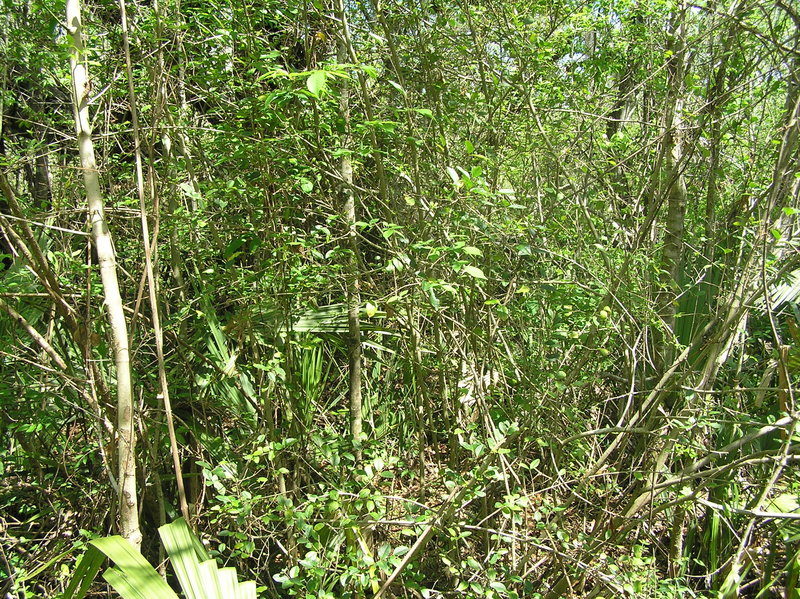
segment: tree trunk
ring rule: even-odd
[[[657,359],[656,367],[659,372],[672,363],[674,356],[674,334],[677,297],[682,263],[683,241],[687,200],[687,189],[683,174],[683,125],[682,121],[683,101],[683,81],[685,74],[685,62],[683,36],[683,7],[676,17],[673,33],[673,54],[667,66],[669,74],[669,96],[667,100],[667,113],[665,133],[665,178],[667,189],[668,214],[667,213],[659,279],[659,287],[657,304],[663,327],[658,335],[655,354]]]
[[[106,222],[98,172],[92,140],[88,104],[91,86],[87,70],[87,57],[82,38],[81,10],[79,0],[67,0],[66,7],[67,28],[72,40],[70,51],[70,68],[72,75],[73,105],[80,159],[84,177],[92,237],[97,253],[115,359],[117,388],[117,436],[119,533],[138,548],[141,544],[141,535],[138,519],[135,446],[136,441],[127,327],[117,277],[115,256],[111,235]]]
[[[353,171],[351,157],[345,152],[342,156],[340,164],[341,187],[343,198],[343,212],[347,229],[347,241],[351,255],[350,262],[346,276],[346,289],[348,309],[349,351],[349,391],[350,433],[356,449],[355,456],[360,464],[362,453],[360,449],[361,438],[363,431],[361,363],[361,340],[359,316],[360,298],[359,263],[358,254],[359,250],[356,227],[356,200],[353,185]],[[351,145],[349,96],[350,92],[348,82],[344,80],[340,98],[340,112],[344,122],[345,130],[342,136],[342,146],[346,151]],[[348,58],[346,31],[339,36],[338,49],[338,61],[343,64]],[[339,10],[344,27],[344,8],[340,1]]]

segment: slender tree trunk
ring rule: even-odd
[[[706,119],[709,126],[709,132],[708,136],[710,147],[708,174],[708,180],[706,186],[705,211],[705,221],[704,225],[705,237],[704,256],[709,263],[713,261],[714,255],[714,247],[716,212],[716,208],[718,193],[717,183],[720,160],[721,141],[722,109],[726,95],[724,84],[727,77],[727,70],[736,28],[735,22],[731,22],[720,42],[721,43],[719,64],[711,88],[708,93],[709,102]]]
[[[683,79],[685,75],[685,54],[683,38],[684,16],[683,7],[676,17],[673,34],[674,40],[672,49],[674,53],[668,64],[669,80],[669,93],[667,109],[670,113],[666,120],[668,127],[665,132],[665,173],[668,206],[660,271],[657,303],[663,327],[662,331],[656,337],[657,341],[656,346],[657,370],[661,370],[673,362],[674,354],[674,336],[676,305],[682,262],[683,240],[687,200],[687,187],[682,173],[683,163],[683,125],[682,121],[683,101]]]
[[[51,185],[51,180],[48,157],[46,148],[38,148],[33,157],[33,164],[26,165],[26,176],[28,180],[33,203],[37,210],[46,211],[50,209],[52,196]]]
[[[351,39],[347,15],[344,6],[343,0],[338,0],[336,9],[341,23],[341,31],[339,39],[337,60],[342,64],[349,60],[354,64],[359,64],[359,60]],[[375,170],[379,184],[378,197],[385,203],[388,199],[388,183],[378,140],[374,128],[370,128],[370,138]],[[357,74],[363,102],[364,114],[367,120],[371,122],[375,120],[374,112],[364,71],[359,70]],[[348,132],[345,137],[350,137],[349,128],[349,105],[348,107],[347,116],[347,124]]]
[[[342,156],[340,164],[340,175],[342,184],[343,212],[348,232],[347,237],[351,257],[346,278],[348,313],[349,347],[349,389],[350,433],[356,448],[357,462],[361,461],[360,443],[363,430],[362,384],[361,365],[361,337],[359,317],[360,299],[359,264],[358,254],[359,250],[356,226],[357,216],[355,195],[353,185],[353,171],[351,157],[345,152]],[[350,119],[350,92],[348,83],[345,79],[340,96],[340,112],[345,124],[345,131],[342,137],[342,148],[347,149],[351,146]],[[343,30],[338,42],[338,61],[343,64],[348,58],[346,35]],[[344,24],[344,6],[339,2],[339,13]]]
[[[383,3],[373,0],[372,5],[376,15],[381,25],[390,53],[391,64],[396,78],[405,91],[402,95],[402,99],[406,108],[405,113],[406,122],[410,139],[408,146],[412,168],[414,199],[421,202],[421,191],[422,187],[418,152],[415,137],[417,137],[412,118],[413,108],[406,84],[393,30],[385,17]]]
[[[117,387],[117,428],[119,533],[138,548],[141,544],[141,533],[139,528],[136,480],[136,466],[135,449],[136,439],[127,327],[117,277],[115,255],[111,236],[104,214],[104,207],[91,133],[88,103],[91,87],[87,69],[87,57],[82,38],[81,9],[79,0],[67,0],[66,7],[67,28],[72,40],[70,51],[70,68],[72,75],[73,107],[80,158],[86,191],[91,232],[97,253],[115,359]]]

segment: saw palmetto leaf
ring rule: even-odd
[[[114,564],[104,572],[103,577],[122,599],[179,599],[176,594],[158,573],[127,540],[118,535],[91,541],[88,549],[77,565],[73,579],[60,599],[83,599],[106,557]],[[256,599],[255,581],[239,582],[235,568],[219,568],[183,519],[179,519],[160,528],[159,532],[183,592],[185,599]]]

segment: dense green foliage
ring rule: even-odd
[[[154,565],[164,558],[156,529],[180,517],[183,486],[192,524],[211,556],[257,584],[259,597],[611,597],[800,597],[798,437],[794,387],[800,362],[798,224],[800,205],[800,12],[791,2],[539,1],[127,0],[132,72],[129,90],[119,5],[109,0],[87,0],[81,8],[91,84],[86,90],[95,146],[131,342],[142,553]],[[1,120],[0,317],[0,595],[24,599],[63,593],[89,541],[117,533],[116,370],[96,253],[90,241],[83,179],[77,153],[64,0],[3,0]],[[158,314],[148,300],[147,247],[151,248]],[[173,416],[177,448],[171,448],[167,415]],[[361,416],[364,434],[353,438],[353,419]],[[143,239],[140,192],[150,236]],[[159,364],[166,370],[167,405]]]

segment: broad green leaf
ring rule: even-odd
[[[798,495],[789,493],[790,494],[783,494],[776,497],[769,501],[768,506],[768,510],[770,511],[782,513],[795,513],[800,511],[800,504],[798,501]]]
[[[156,572],[133,571],[114,568],[109,568],[104,572],[103,577],[114,590],[124,599],[152,599],[156,598],[165,599],[169,595],[161,595],[150,589],[150,585],[144,581],[145,576],[149,578],[152,574],[158,576]]]
[[[127,540],[117,535],[91,541],[89,549],[76,568],[73,579],[61,599],[83,599],[96,574],[106,557],[116,565],[104,572],[104,577],[123,599],[177,599],[177,596],[157,572]]]
[[[239,582],[237,590],[237,599],[255,599],[257,596],[257,588],[255,580],[248,580],[248,581]]]
[[[219,599],[232,598],[239,599],[237,575],[236,574],[235,568],[229,567],[218,569],[216,569],[216,564],[213,566],[217,573],[218,587],[222,590]]]
[[[223,591],[220,585],[218,574],[218,569],[216,563],[212,560],[207,560],[198,565],[198,574],[201,580],[202,588],[212,590],[216,596],[224,597]]]
[[[152,598],[172,598],[177,597],[153,567],[127,540],[117,536],[113,536],[92,541],[91,543],[106,555],[115,565],[114,570],[118,571],[122,577],[136,586],[141,596]],[[121,589],[115,589],[122,594]],[[123,599],[127,599],[127,596],[123,595]],[[113,575],[112,578],[120,578]]]
[[[327,77],[327,73],[324,71],[313,71],[308,77],[306,83],[308,89],[314,96],[319,97],[326,87]]]
[[[483,255],[482,251],[478,248],[471,246],[465,246],[462,251],[466,254],[469,255],[477,256],[481,256]]]
[[[462,267],[462,271],[477,279],[487,280],[487,278],[483,272],[480,268],[470,265],[465,265]]]
[[[255,584],[239,584],[234,568],[219,568],[200,541],[192,532],[183,519],[179,519],[158,529],[179,581],[187,599],[256,599]]]
[[[206,561],[210,558],[202,545],[198,549],[193,542],[194,536],[186,523],[182,518],[159,528],[159,533],[181,587],[187,599],[204,599],[203,587],[199,574],[199,565],[201,561]]]
[[[472,557],[467,557],[466,562],[469,567],[474,570],[481,570],[482,568],[480,563]]]

